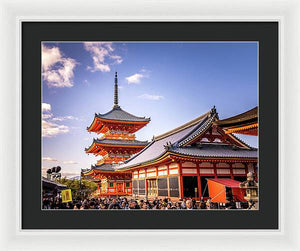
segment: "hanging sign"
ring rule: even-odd
[[[72,198],[71,189],[65,189],[67,190],[63,190],[61,191],[62,197],[62,202],[64,203],[72,201]]]

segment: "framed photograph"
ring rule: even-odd
[[[210,12],[213,18],[202,19],[193,14],[192,6],[187,7],[190,15],[179,17],[180,5],[169,11],[171,18],[148,18],[143,7],[130,2],[126,8],[122,2],[113,18],[105,14],[113,6],[104,2],[101,10],[102,18],[87,18],[37,17],[22,15],[31,5],[14,6],[4,3],[3,28],[8,37],[4,39],[2,64],[4,83],[11,75],[17,84],[3,88],[3,109],[7,123],[3,123],[3,141],[12,151],[3,154],[4,165],[11,169],[2,185],[8,191],[16,191],[16,202],[7,211],[3,226],[7,226],[3,235],[5,248],[50,248],[44,244],[48,237],[57,239],[51,248],[71,249],[65,236],[80,248],[89,246],[97,236],[103,248],[109,248],[117,237],[124,249],[142,247],[150,238],[160,246],[168,245],[168,249],[197,248],[200,240],[204,247],[231,249],[236,236],[238,246],[252,237],[257,244],[257,250],[268,248],[298,250],[299,242],[295,237],[297,232],[296,209],[296,175],[298,171],[289,167],[295,165],[293,152],[296,140],[292,134],[296,129],[289,111],[298,104],[293,77],[284,73],[283,68],[291,71],[298,64],[294,53],[298,39],[294,33],[297,8],[291,13],[291,5],[274,4],[266,18],[237,18],[217,18],[216,12]],[[131,7],[141,11],[146,18],[139,18],[131,12]],[[96,12],[85,7],[81,10],[94,16]],[[287,207],[283,201],[292,200],[295,206]],[[126,10],[133,14],[131,18],[122,18]],[[9,52],[16,45],[15,57],[9,57]],[[76,4],[69,9],[80,13]],[[150,4],[147,9],[154,12],[155,6]],[[42,9],[37,5],[33,14]],[[6,193],[2,199],[7,199],[11,193]],[[265,9],[258,1],[255,6]],[[164,2],[161,9],[169,9]],[[221,11],[223,4],[215,8]],[[213,6],[207,3],[208,10]]]
[[[278,194],[270,191],[278,186],[278,160],[273,157],[278,148],[277,106],[278,88],[270,88],[269,83],[278,83],[278,22],[247,23],[223,22],[155,22],[108,22],[48,23],[22,22],[23,111],[23,138],[22,194],[23,198],[22,228],[148,229],[278,229]],[[42,155],[29,159],[27,151],[31,150],[36,135],[36,150]],[[35,174],[41,176],[36,181],[39,188],[29,193],[29,182],[33,188]],[[32,87],[26,91],[27,82],[37,83],[35,96]],[[98,218],[98,221],[85,221],[85,217]],[[34,54],[37,58],[38,68],[34,67]],[[82,218],[75,215],[84,214],[85,210],[90,211]],[[88,31],[101,30],[99,35]],[[270,163],[263,170],[258,167]],[[212,220],[223,216],[223,221]],[[263,99],[266,91],[268,99]],[[32,123],[39,118],[40,123]],[[197,220],[189,221],[190,216]],[[34,210],[34,221],[31,216]],[[35,208],[32,203],[40,206]]]

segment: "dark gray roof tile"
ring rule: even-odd
[[[215,143],[216,144],[210,143],[204,143],[197,146],[178,147],[174,147],[168,150],[171,152],[175,153],[189,156],[202,157],[220,157],[224,158],[226,157],[235,158],[256,158],[258,157],[258,153],[257,149],[253,148],[249,150],[250,149],[240,148],[235,146],[223,144]]]
[[[91,169],[103,171],[115,171],[115,168],[113,166],[115,165],[109,164],[103,164],[99,165],[93,165],[91,168]]]
[[[94,139],[94,142],[97,143],[101,144],[118,145],[122,145],[126,146],[127,145],[132,145],[145,146],[150,142],[146,141],[131,140],[111,139]]]
[[[129,159],[125,161],[125,163],[116,168],[128,168],[136,166],[140,164],[155,160],[167,152],[167,151],[190,156],[217,157],[234,157],[257,158],[257,149],[248,149],[236,147],[234,149],[232,145],[216,144],[212,143],[204,145],[200,148],[196,147],[183,147],[183,145],[192,140],[198,136],[212,125],[213,122],[218,115],[215,109],[212,109],[211,112],[207,113],[202,117],[201,116],[193,123],[185,127],[179,129],[175,129],[169,132],[157,137],[147,146],[141,151]]]
[[[195,129],[190,134],[185,136],[184,138],[179,140],[178,142],[178,146],[181,146],[191,141],[195,138],[201,134],[207,129],[208,129],[211,124],[215,119],[215,117],[218,115],[215,113],[208,117],[204,120],[201,121]]]
[[[150,121],[150,118],[143,117],[139,117],[131,114],[123,110],[119,107],[114,107],[112,110],[104,114],[99,114],[101,113],[96,114],[96,117],[112,120],[128,121],[139,122],[146,122]]]
[[[195,124],[185,129],[166,137],[161,139],[152,141],[149,145],[137,154],[135,155],[131,158],[125,161],[126,163],[120,166],[120,168],[124,168],[155,159],[159,157],[165,153],[166,151],[164,145],[165,145],[170,142],[172,144],[173,144],[195,129],[198,125],[199,124]]]

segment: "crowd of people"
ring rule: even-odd
[[[62,203],[61,199],[56,197],[50,197],[48,198],[43,198],[43,209],[60,209],[83,210],[90,209],[103,210],[112,209],[135,210],[185,210],[208,209],[233,209],[242,208],[245,206],[239,204],[238,208],[236,201],[231,201],[223,205],[216,203],[211,202],[211,197],[206,200],[202,200],[197,202],[193,199],[184,199],[176,202],[172,201],[168,198],[163,199],[147,200],[138,200],[124,197],[120,198],[94,198],[74,201],[72,202]]]

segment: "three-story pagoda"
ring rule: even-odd
[[[99,138],[94,139],[90,147],[86,148],[85,152],[89,154],[91,153],[97,156],[101,156],[96,165],[92,165],[91,169],[83,172],[83,176],[92,176],[94,179],[101,180],[101,186],[97,192],[101,195],[124,195],[131,194],[131,174],[115,172],[115,166],[116,166],[140,151],[148,144],[148,141],[140,141],[135,138],[135,133],[149,123],[150,118],[138,117],[123,110],[118,103],[118,84],[117,71],[115,74],[114,97],[114,105],[111,111],[104,114],[95,114],[93,121],[89,127],[87,127],[87,131],[103,135]]]

